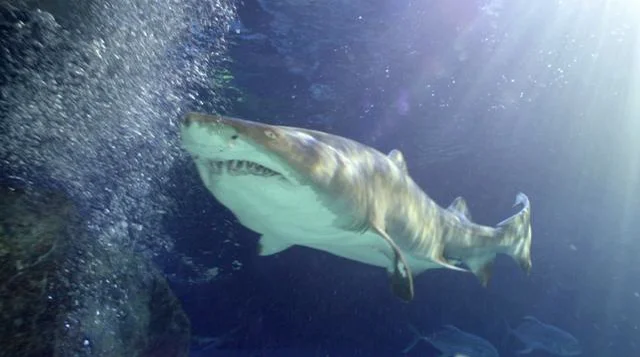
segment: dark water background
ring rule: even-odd
[[[294,75],[262,62],[282,60],[276,49],[243,40],[231,48],[236,83],[267,105],[236,105],[232,114],[273,123],[311,127],[350,137],[385,151],[398,147],[404,152],[412,175],[439,204],[446,205],[457,195],[466,197],[475,221],[493,225],[509,215],[515,194],[520,190],[531,196],[533,217],[533,273],[527,279],[509,259],[499,259],[491,286],[483,290],[471,276],[439,271],[427,272],[416,279],[416,300],[405,306],[386,293],[386,277],[382,271],[304,248],[294,248],[268,259],[254,256],[254,234],[234,226],[244,268],[227,279],[182,294],[197,334],[223,333],[242,323],[241,345],[303,346],[332,355],[398,355],[411,338],[407,321],[429,332],[450,323],[491,340],[505,357],[520,347],[514,340],[504,341],[506,332],[502,319],[516,323],[523,315],[532,315],[570,331],[582,341],[586,356],[631,355],[638,352],[640,309],[638,267],[633,262],[639,250],[637,168],[638,117],[629,115],[633,69],[638,70],[638,28],[618,12],[618,23],[602,25],[596,7],[587,11],[581,3],[505,1],[496,18],[483,13],[479,4],[467,1],[375,2],[336,16],[337,10],[324,9],[327,19],[340,18],[349,24],[326,22],[321,29],[307,29],[304,16],[291,10],[294,21],[288,50],[306,66],[319,66],[305,75]],[[238,11],[244,26],[269,36],[271,16],[250,0]],[[234,220],[211,202],[194,207],[188,198],[183,217],[197,215],[200,209]],[[308,87],[322,83],[334,89],[330,101],[312,100]],[[198,230],[177,226],[176,231],[198,232],[190,238],[207,242],[209,222],[201,222]],[[438,355],[426,345],[412,351],[411,355]],[[451,44],[462,41],[464,50],[456,51]],[[196,189],[192,197],[206,196],[204,189]]]
[[[193,356],[301,356],[398,356],[412,337],[408,322],[427,332],[449,323],[490,340],[504,356],[513,356],[520,343],[506,337],[505,319],[513,325],[528,314],[572,332],[582,343],[585,356],[640,356],[640,269],[636,261],[640,251],[640,104],[640,10],[630,1],[482,1],[458,0],[392,1],[290,1],[248,0],[238,3],[229,29],[210,14],[190,23],[188,35],[162,52],[160,66],[146,68],[160,80],[193,77],[189,65],[206,53],[225,52],[223,60],[207,62],[221,84],[212,89],[206,80],[186,80],[172,87],[171,97],[162,86],[130,107],[149,105],[156,111],[96,112],[104,127],[118,127],[98,155],[76,160],[86,167],[101,159],[110,166],[95,166],[96,172],[73,171],[69,177],[126,192],[138,181],[119,178],[126,172],[144,172],[153,179],[145,196],[131,196],[115,210],[106,196],[83,193],[89,211],[107,206],[171,242],[172,249],[154,254],[155,260],[163,267],[190,318],[194,336],[222,338],[220,349],[194,347]],[[533,271],[527,278],[509,258],[499,257],[490,286],[482,289],[473,276],[447,271],[429,271],[416,278],[416,300],[404,305],[390,294],[385,271],[297,246],[270,258],[256,256],[257,235],[243,228],[203,187],[191,162],[177,148],[176,117],[185,110],[220,112],[254,120],[317,129],[351,138],[386,152],[396,147],[404,153],[412,178],[443,207],[459,195],[467,199],[474,221],[491,226],[511,215],[516,192],[525,192],[531,198],[533,229]],[[3,157],[3,178],[16,176],[73,189],[64,183],[66,166],[43,161],[30,164],[26,153],[24,162]],[[147,136],[133,149],[121,136],[133,130],[163,135]],[[124,147],[143,154],[137,167],[124,164],[129,156],[118,156]],[[408,355],[437,357],[438,351],[423,343]],[[151,220],[147,213],[168,201],[172,207]],[[138,205],[159,192],[164,199],[143,207]],[[216,268],[216,278],[203,278],[203,271]],[[112,215],[93,221],[99,229]],[[120,69],[106,68],[103,80]],[[223,37],[225,46],[211,45]],[[132,126],[152,122],[151,128]]]

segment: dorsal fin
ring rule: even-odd
[[[471,216],[466,201],[461,197],[456,197],[450,205],[449,204],[448,210],[460,214],[465,218],[470,221],[471,221]]]
[[[399,150],[395,149],[394,149],[390,151],[388,155],[387,155],[389,159],[395,163],[397,167],[399,167],[404,173],[408,172],[405,160],[403,155]]]
[[[543,324],[543,323],[533,316],[529,315],[525,316],[524,315],[523,319],[536,322],[536,323]]]
[[[450,324],[446,325],[443,326],[443,327],[449,330],[461,332],[461,330],[455,326]]]

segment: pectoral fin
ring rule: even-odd
[[[386,241],[393,251],[393,256],[391,258],[393,265],[390,269],[390,281],[392,290],[394,294],[407,303],[412,300],[414,296],[413,276],[412,275],[411,270],[398,246],[395,243],[388,235],[385,231],[376,227],[371,228]]]
[[[258,254],[261,256],[266,256],[276,254],[283,251],[292,246],[291,244],[283,240],[267,235],[262,235],[259,241],[258,246]]]

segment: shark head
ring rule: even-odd
[[[305,170],[309,170],[317,160],[317,152],[313,150],[315,139],[310,135],[284,127],[264,124],[218,115],[212,115],[196,113],[189,113],[184,116],[181,127],[183,147],[193,156],[194,160],[231,169],[253,170],[253,174],[263,174],[267,176],[278,176],[292,183],[305,181]]]

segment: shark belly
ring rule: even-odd
[[[353,233],[351,237],[344,236],[344,240],[351,240],[349,244],[318,244],[309,247],[328,252],[337,256],[356,261],[366,264],[389,269],[390,257],[392,253],[388,246],[380,243],[380,239],[377,235],[368,232],[364,234]],[[444,267],[430,260],[410,254],[406,251],[403,251],[406,260],[411,269],[413,275],[416,276],[429,269],[440,269]]]
[[[278,177],[259,177],[248,175],[212,174],[204,164],[197,164],[200,174],[206,186],[216,199],[231,211],[242,225],[257,233],[281,240],[283,244],[303,246],[327,252],[343,258],[378,267],[389,268],[392,252],[388,245],[374,232],[368,231],[363,233],[350,231],[335,226],[335,222],[339,217],[322,203],[321,199],[310,187],[293,184]],[[406,252],[407,261],[415,275],[429,269],[440,268],[438,264]]]
[[[248,175],[211,174],[205,164],[198,164],[198,169],[206,187],[218,201],[230,210],[242,225],[257,233],[281,240],[283,244],[304,246],[323,251],[348,259],[375,266],[388,268],[392,254],[388,245],[376,234],[372,232],[361,233],[345,230],[335,225],[338,216],[323,204],[320,198],[310,187],[293,184],[278,177],[259,177]]]

